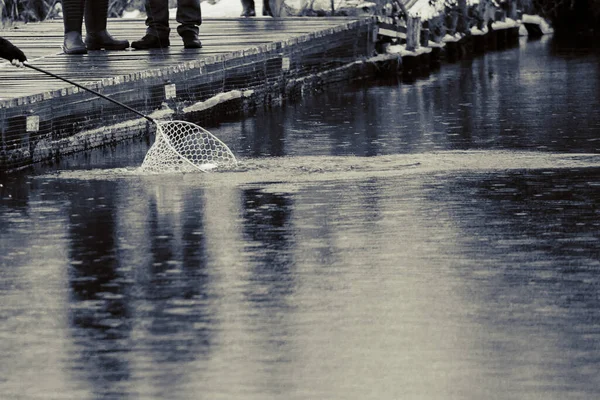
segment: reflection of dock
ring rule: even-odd
[[[249,108],[281,102],[283,98],[320,83],[344,79],[352,74],[357,76],[354,62],[372,54],[374,19],[337,18],[302,18],[206,19],[201,27],[202,49],[185,49],[175,31],[171,35],[171,48],[161,50],[108,52],[95,51],[83,56],[68,56],[61,53],[63,21],[55,21],[22,25],[17,29],[1,31],[1,35],[23,49],[32,64],[98,91],[147,114],[163,109],[162,117],[187,117],[200,121],[225,113],[236,113]],[[146,121],[128,111],[61,81],[29,69],[19,69],[0,63],[0,172],[21,168],[36,162],[49,161],[66,154],[146,134],[148,127]],[[145,34],[144,20],[109,20],[109,29],[116,38],[137,40]]]

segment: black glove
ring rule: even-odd
[[[5,39],[0,37],[0,57],[1,57],[10,61],[16,59],[22,62],[26,61],[27,59],[24,53],[17,47],[12,44],[12,43]]]

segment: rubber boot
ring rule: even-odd
[[[82,28],[84,9],[85,0],[63,0],[63,12],[64,34],[63,50],[65,54],[86,54],[87,50],[82,38]]]
[[[243,11],[241,15],[243,17],[253,17],[256,15],[255,11],[255,7],[254,0],[241,0]]]
[[[273,17],[273,14],[271,9],[269,0],[263,0],[263,10],[262,12],[263,16],[269,16]]]
[[[85,44],[88,50],[98,50],[102,49],[109,50],[123,50],[129,47],[129,42],[126,40],[118,40],[112,37],[107,31],[108,0],[87,0],[85,6],[85,21],[87,34],[86,35]]]

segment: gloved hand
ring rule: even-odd
[[[0,57],[8,60],[12,62],[12,61],[17,60],[20,64],[28,59],[23,52],[17,47],[7,40],[0,37]]]

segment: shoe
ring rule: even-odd
[[[182,35],[182,39],[184,44],[184,48],[189,49],[198,48],[202,48],[202,45],[200,40],[199,39],[197,34],[193,33],[186,33]]]
[[[243,17],[252,17],[256,16],[255,10],[253,9],[244,9],[244,10],[240,16]]]
[[[156,36],[150,34],[146,34],[141,40],[135,41],[131,43],[131,47],[137,49],[146,49],[165,48],[170,46],[170,42],[168,37],[164,38],[160,38]]]
[[[125,40],[118,40],[112,37],[106,30],[104,30],[97,32],[91,32],[87,33],[85,40],[85,44],[88,50],[99,50],[103,49],[108,50],[124,50],[129,47],[129,41]]]
[[[84,42],[83,42],[81,33],[76,31],[71,31],[66,33],[65,33],[64,37],[63,50],[65,54],[87,54],[87,49]]]

